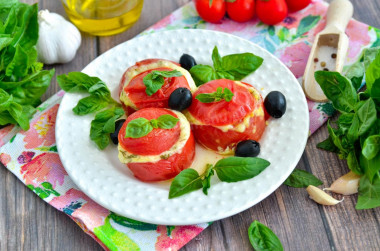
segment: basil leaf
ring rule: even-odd
[[[92,113],[100,110],[108,106],[109,105],[108,101],[100,99],[98,96],[92,95],[81,99],[73,109],[72,109],[75,114],[78,115],[84,115]]]
[[[225,101],[230,102],[232,99],[234,95],[232,91],[227,88],[224,88],[224,95],[223,97]]]
[[[358,90],[361,86],[363,79],[365,71],[365,68],[363,62],[355,62],[357,63],[352,64],[347,70],[345,75],[351,82],[354,87],[355,90]]]
[[[329,134],[334,144],[337,148],[343,152],[345,152],[345,150],[342,146],[342,143],[340,139],[335,133],[332,127],[331,126],[329,121],[328,120],[327,126]]]
[[[362,135],[369,130],[369,129],[375,122],[377,118],[377,113],[376,109],[375,104],[372,99],[368,99],[367,101],[364,101],[363,105],[358,109],[357,114],[360,121],[359,134],[360,135]]]
[[[333,141],[330,135],[327,139],[317,144],[317,148],[318,148],[328,151],[332,152],[339,153],[339,149],[335,146]]]
[[[177,123],[179,120],[179,119],[171,115],[167,114],[163,115],[162,115],[157,118],[157,122],[158,128],[165,129],[170,129],[174,128]]]
[[[17,45],[15,53],[13,58],[6,68],[6,76],[10,76],[14,75],[16,77],[23,77],[27,74],[28,66],[28,55],[20,45]]]
[[[357,102],[357,96],[356,91],[351,84],[349,80],[337,72],[317,71],[315,74],[315,78],[318,83],[322,89],[327,98],[332,101],[334,108],[344,113],[344,112],[348,113],[354,110],[355,105]]]
[[[164,77],[166,78],[171,77],[175,77],[182,76],[182,73],[176,70],[172,70],[174,71],[153,71],[148,74],[143,78],[143,82],[146,87],[146,91],[147,95],[151,96],[159,90],[164,84]]]
[[[199,86],[212,80],[218,79],[215,71],[211,66],[198,64],[198,65],[193,66],[190,70],[190,73],[195,82],[196,85]]]
[[[363,52],[363,62],[366,70],[368,68],[372,61],[374,61],[376,57],[379,53],[380,52],[379,47],[374,47],[376,48],[366,48]]]
[[[107,109],[98,113],[95,115],[95,119],[91,121],[90,135],[90,139],[96,143],[98,147],[102,150],[108,146],[110,139],[109,133],[115,132],[114,131],[114,126],[112,132],[112,128],[109,124],[111,123],[110,120],[113,121],[121,117],[124,113],[123,109],[116,107],[118,108],[113,108]]]
[[[206,195],[208,195],[208,190],[211,186],[211,178],[214,174],[213,167],[213,165],[209,164],[207,164],[207,168],[206,170],[204,179],[202,180],[203,192]]]
[[[348,153],[347,158],[347,164],[350,170],[359,175],[362,175],[363,173],[363,171],[359,163],[358,156],[355,150],[352,150]]]
[[[380,149],[380,135],[371,135],[373,136],[369,136],[364,142],[364,145],[362,150],[362,154],[369,160],[372,159],[379,153]]]
[[[89,92],[89,90],[95,91],[95,89],[91,89],[91,87],[96,86],[99,84],[104,83],[102,80],[97,77],[92,77],[87,75],[87,74],[80,72],[71,72],[66,75],[64,74],[57,76],[57,81],[60,87],[66,92],[72,93],[81,92]]]
[[[270,165],[268,161],[260,158],[242,157],[229,157],[220,160],[215,164],[214,169],[216,172],[218,177],[221,181],[228,182],[235,182],[253,178],[263,171],[266,167]]]
[[[355,113],[353,119],[352,123],[347,133],[347,139],[351,142],[349,143],[353,143],[358,139],[359,135],[359,131],[360,123],[359,118],[357,114],[358,113]]]
[[[275,235],[271,229],[256,220],[250,225],[250,226],[248,230],[248,236],[251,244],[255,251],[282,251],[283,247],[279,238]]]
[[[371,91],[371,89],[376,80],[380,79],[380,53],[378,53],[373,61],[371,62],[366,71],[365,82],[366,80],[366,85],[368,90]]]
[[[232,98],[234,95],[231,90],[227,89],[229,88],[224,88],[224,90],[220,87],[218,87],[216,91],[212,93],[204,93],[198,94],[195,98],[201,102],[203,103],[207,103],[218,102],[222,100],[229,102],[233,99]]]
[[[370,91],[370,95],[373,100],[374,101],[376,105],[376,108],[379,112],[380,110],[380,79],[379,79],[374,82],[372,87]]]
[[[366,175],[362,176],[359,183],[359,191],[358,200],[355,208],[358,209],[368,209],[375,208],[380,206],[380,179],[378,173],[371,182]]]
[[[364,172],[364,174],[368,177],[371,182],[375,176],[379,173],[380,169],[380,155],[378,155],[373,158],[369,160],[362,154],[360,154],[359,161],[360,166],[363,168]]]
[[[204,103],[210,103],[215,102],[215,95],[212,94],[214,93],[200,93],[202,94],[198,94],[195,98],[201,102]]]
[[[193,169],[189,168],[182,171],[175,177],[171,184],[169,191],[169,199],[171,199],[199,189],[202,188],[202,182],[201,178],[198,173],[198,172]]]
[[[233,54],[225,56],[222,59],[222,67],[223,71],[222,72],[228,73],[228,74],[233,77],[228,77],[228,79],[237,80],[241,80],[250,74],[254,72],[261,66],[263,62],[263,58],[262,58],[251,53],[243,53],[241,54]]]
[[[285,180],[284,184],[291,187],[301,188],[304,187],[308,187],[309,185],[318,186],[323,184],[323,182],[310,173],[306,171],[298,169],[294,169],[294,170],[289,177]]]
[[[147,135],[153,130],[153,126],[151,125],[149,120],[141,117],[130,121],[127,126],[126,129],[126,133],[125,138],[129,137],[132,138],[138,138],[143,137]]]
[[[222,59],[219,53],[217,46],[215,46],[212,53],[212,59],[214,67],[216,71],[224,69],[222,67]]]

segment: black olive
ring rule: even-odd
[[[269,115],[275,118],[281,118],[284,114],[286,110],[286,101],[285,97],[281,92],[277,91],[272,91],[265,97],[264,104],[266,110]]]
[[[189,71],[191,68],[197,64],[194,58],[191,56],[187,54],[183,54],[180,58],[180,62],[179,60],[181,67],[182,67],[187,70]]]
[[[239,142],[236,147],[235,156],[242,157],[255,157],[259,155],[260,151],[260,145],[257,141],[251,140],[246,140]]]
[[[118,135],[121,128],[126,120],[124,119],[122,119],[115,122],[115,132],[111,133],[110,136],[111,139],[114,144],[117,145],[118,143]]]
[[[169,98],[168,103],[169,107],[174,110],[181,111],[187,108],[191,105],[192,101],[192,94],[190,90],[186,88],[180,87],[182,88],[178,88],[172,92]]]

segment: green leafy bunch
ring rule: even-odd
[[[341,113],[335,123],[337,128],[332,127],[329,121],[327,127],[328,127],[329,137],[324,141],[318,144],[317,147],[329,151],[337,153],[341,159],[346,159],[349,169],[355,173],[362,176],[360,180],[358,201],[356,205],[356,209],[365,209],[374,208],[380,206],[380,121],[379,117],[380,111],[380,51],[377,47],[365,51],[360,61],[350,67],[347,71],[346,77],[336,72],[331,72],[319,71],[315,73],[315,78],[321,87],[327,98],[331,100],[333,107]],[[364,77],[366,82],[367,90],[357,93],[357,89],[359,88]]]
[[[94,141],[100,149],[106,148],[110,142],[110,138],[109,134],[115,132],[115,122],[124,115],[124,111],[119,103],[112,99],[110,91],[104,82],[98,78],[89,76],[87,74],[80,72],[71,72],[66,75],[64,74],[57,76],[57,81],[60,87],[65,91],[71,93],[84,93],[89,95],[81,99],[73,109],[74,114],[82,116],[96,112],[95,119],[91,121],[90,135],[90,139]]]
[[[230,89],[226,88],[218,87],[216,91],[212,93],[204,93],[198,94],[195,98],[201,102],[203,103],[207,103],[218,102],[222,100],[229,102],[231,101],[234,95],[232,91]]]
[[[38,22],[37,18],[38,12],[38,4],[31,5],[20,3],[16,0],[0,0],[0,101],[0,127],[9,124],[17,124],[24,130],[29,130],[29,119],[35,111],[34,107],[38,106],[41,102],[40,97],[44,94],[48,87],[54,74],[54,69],[50,70],[42,70],[43,64],[37,61],[37,51],[35,46],[38,39]]]

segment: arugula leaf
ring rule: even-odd
[[[335,145],[330,135],[327,139],[317,144],[317,148],[318,148],[328,151],[332,152],[339,153],[339,150]]]
[[[262,58],[251,53],[232,54],[221,57],[216,46],[215,46],[212,53],[212,57],[214,68],[210,66],[204,65],[197,65],[191,68],[190,72],[197,86],[201,85],[212,80],[219,79],[223,79],[240,80],[257,70],[263,62]]]
[[[95,119],[91,121],[90,135],[90,139],[94,141],[101,150],[102,150],[108,146],[110,139],[110,138],[109,134],[115,131],[115,127],[110,126],[110,124],[120,118],[124,114],[124,110],[123,109],[118,107],[114,107],[103,111],[96,114]]]
[[[169,199],[171,199],[202,188],[202,182],[201,178],[196,170],[190,168],[182,171],[175,177],[171,184],[169,192]]]
[[[250,225],[250,226],[248,230],[248,236],[251,244],[255,251],[265,251],[269,250],[274,251],[283,251],[283,247],[279,238],[275,235],[271,229],[256,220]]]
[[[306,171],[298,169],[294,169],[294,170],[289,177],[285,180],[284,184],[291,187],[301,188],[304,187],[308,187],[309,185],[318,186],[323,184],[323,182],[310,173]]]
[[[357,96],[356,91],[351,84],[349,80],[337,72],[317,71],[315,74],[315,78],[318,83],[322,89],[327,98],[332,101],[334,108],[344,113],[344,112],[348,113],[354,110],[355,105],[357,101]]]
[[[212,93],[204,93],[198,94],[195,98],[198,100],[203,103],[207,103],[218,102],[224,100],[229,103],[232,99],[234,95],[230,89],[226,88],[222,89],[221,87],[218,87],[216,91]]]
[[[362,151],[362,153],[366,159],[370,160],[372,159],[379,153],[380,149],[380,135],[371,135],[373,136],[369,136],[364,142],[364,145]]]
[[[173,77],[177,77],[182,76],[182,73],[176,70],[170,71],[158,71],[154,70],[148,74],[143,78],[143,82],[146,87],[146,91],[147,95],[151,96],[159,90],[164,84],[164,78]]]
[[[126,131],[125,138],[129,137],[132,138],[140,138],[145,136],[149,134],[154,128],[169,129],[174,128],[177,123],[179,119],[171,115],[167,114],[160,116],[156,119],[149,120],[145,118],[138,118],[130,121],[126,127]]]
[[[380,179],[378,173],[371,182],[366,175],[365,177],[365,175],[361,177],[359,184],[359,191],[358,200],[356,205],[356,209],[369,209],[373,208],[378,207],[380,206]]]
[[[228,182],[235,182],[253,178],[254,177],[261,173],[264,169],[270,165],[268,161],[260,158],[236,157],[230,157],[219,160],[215,165],[214,169],[216,172],[218,177],[221,181]]]

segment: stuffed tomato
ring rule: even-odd
[[[222,154],[229,154],[233,153],[237,144],[241,141],[250,139],[258,141],[261,137],[266,127],[266,122],[264,116],[264,112],[263,99],[257,90],[252,86],[242,82],[225,79],[214,80],[202,85],[193,95],[192,104],[186,113],[186,116],[190,123],[195,137],[198,142],[207,148]]]
[[[171,61],[160,59],[147,59],[136,63],[135,65],[127,69],[121,79],[119,87],[119,94],[120,100],[128,114],[140,109],[152,107],[163,108],[168,108],[168,100],[171,93],[176,89],[180,87],[188,88],[193,93],[196,89],[195,84],[189,72],[176,63]],[[175,74],[164,75],[165,72],[175,72]],[[158,88],[156,83],[161,84],[162,86]]]
[[[119,153],[118,157],[121,162],[126,164],[129,169],[133,172],[134,176],[143,181],[161,181],[175,177],[178,173],[190,166],[195,156],[195,141],[188,122],[183,114],[179,112],[161,108],[144,108],[130,115],[125,122],[119,132],[118,138],[119,142],[118,149]]]

